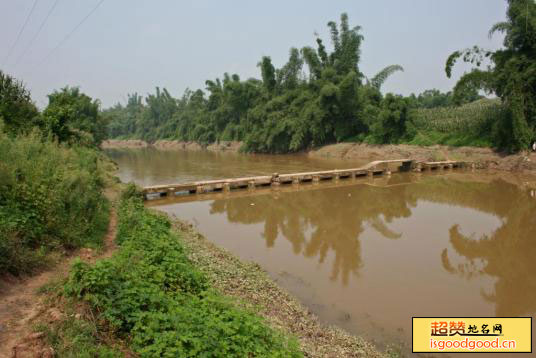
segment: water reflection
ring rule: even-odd
[[[109,149],[105,151],[119,166],[118,174],[123,183],[132,181],[142,186],[186,182],[202,180],[228,178],[255,175],[271,174],[275,172],[282,173],[328,169],[340,169],[357,167],[366,163],[309,158],[306,154],[298,154],[281,156],[271,155],[251,155],[229,152],[215,152],[206,150],[196,151],[174,150],[158,150],[150,147],[139,149]]]
[[[492,183],[491,186],[496,186],[498,195],[493,198],[501,205],[494,205],[504,222],[502,226],[489,235],[484,235],[480,237],[469,236],[461,233],[458,226],[452,226],[449,233],[451,245],[455,252],[465,259],[454,265],[450,260],[447,248],[443,251],[442,256],[445,269],[452,273],[471,279],[478,275],[489,275],[497,278],[493,291],[481,293],[484,299],[495,304],[495,316],[518,316],[529,315],[536,312],[536,253],[536,200],[527,198],[528,194],[514,187],[498,183]]]
[[[381,344],[403,341],[411,348],[411,316],[533,316],[536,310],[536,244],[536,201],[531,192],[509,182],[510,178],[456,171],[450,174],[395,174],[391,177],[291,186],[183,197],[147,203],[198,224],[198,229],[211,241],[245,259],[257,262],[324,321],[344,328]],[[132,153],[126,152],[115,157],[123,181],[133,180],[142,185],[263,173],[343,167],[337,163],[312,161],[304,156],[280,157],[263,157],[203,152],[160,152],[148,150]],[[346,162],[347,167],[360,165]]]
[[[475,226],[475,231],[463,235],[458,224],[451,225],[449,232],[450,243],[436,254],[446,271],[469,280],[476,280],[478,275],[487,275],[497,279],[493,289],[487,292],[482,288],[482,297],[495,305],[495,316],[514,316],[529,315],[536,312],[536,276],[528,273],[536,273],[536,201],[526,192],[514,185],[501,180],[494,180],[488,183],[468,182],[436,177],[423,181],[417,185],[402,185],[383,187],[357,186],[342,189],[337,187],[319,190],[246,197],[213,201],[210,205],[210,214],[225,214],[227,221],[233,223],[250,224],[259,223],[263,225],[262,235],[268,248],[274,247],[277,238],[284,238],[291,243],[293,252],[323,263],[329,251],[334,253],[330,279],[339,280],[346,285],[350,275],[358,275],[363,263],[360,237],[366,226],[372,228],[385,239],[394,240],[400,239],[404,234],[389,226],[393,219],[410,217],[418,201],[425,201],[475,209],[496,216],[502,222],[501,226],[490,234],[478,237],[473,234],[481,229]],[[387,186],[403,180],[404,176],[396,176]]]
[[[210,214],[225,213],[228,222],[247,224],[262,223],[264,227],[262,234],[267,247],[273,247],[277,238],[282,237],[290,241],[294,253],[309,257],[317,257],[318,263],[323,263],[330,249],[335,255],[331,272],[331,280],[340,279],[346,285],[350,274],[357,274],[361,264],[361,248],[359,237],[367,224],[389,239],[401,238],[401,234],[389,228],[389,224],[394,218],[407,217],[411,215],[410,207],[415,205],[415,201],[400,194],[406,192],[403,186],[385,188],[354,186],[343,190],[337,187],[327,189],[284,193],[274,196],[269,195],[237,198],[229,200],[216,200],[210,206]]]

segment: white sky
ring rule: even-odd
[[[233,1],[183,0],[106,0],[68,40],[48,57],[50,52],[100,0],[60,0],[37,38],[31,45],[25,55],[21,57],[55,0],[39,0],[18,42],[15,40],[35,0],[5,0],[0,2],[0,69],[24,81],[40,108],[47,103],[47,94],[66,85],[79,86],[88,95],[100,99],[104,108],[125,99],[127,93],[137,92],[143,95],[154,91],[155,86],[166,87],[175,96],[180,96],[186,88],[204,88],[205,80],[221,77],[224,72],[238,73],[242,79],[260,76],[257,65],[262,55],[269,55],[278,68],[287,61],[290,47],[315,46],[314,35],[315,30],[329,44],[327,21],[338,20],[342,12],[348,12],[351,26],[360,25],[365,39],[362,49],[361,69],[369,78],[386,65],[401,64],[406,72],[393,75],[383,87],[384,91],[404,94],[417,93],[430,88],[449,90],[467,67],[457,65],[453,79],[447,79],[444,72],[445,60],[452,51],[475,45],[493,49],[501,46],[502,40],[500,34],[489,40],[487,33],[492,24],[505,19],[506,0],[332,0],[328,1],[312,0]],[[6,61],[10,48],[15,44],[14,50]]]

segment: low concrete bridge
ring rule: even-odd
[[[389,175],[393,172],[400,171],[417,171],[458,168],[466,166],[466,162],[454,161],[418,162],[411,159],[398,159],[394,160],[374,161],[360,168],[327,170],[323,171],[307,172],[287,174],[278,174],[249,177],[199,181],[190,183],[170,184],[144,187],[143,192],[145,199],[169,196],[207,193],[240,189],[272,186],[290,184],[297,184],[309,182],[317,182],[325,180],[335,180],[380,175]]]

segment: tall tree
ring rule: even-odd
[[[44,128],[57,138],[61,142],[82,140],[85,132],[92,137],[88,140],[97,146],[106,136],[106,125],[104,117],[101,115],[99,109],[100,103],[83,93],[76,87],[67,87],[48,95],[49,103],[43,113],[43,124]]]
[[[476,68],[462,76],[456,85],[454,91],[454,97],[465,91],[473,91],[478,88],[499,96],[507,110],[506,115],[494,125],[494,138],[498,147],[511,151],[527,148],[530,142],[536,135],[536,3],[532,0],[508,0],[507,20],[494,25],[490,31],[490,35],[498,31],[505,33],[503,48],[496,51],[489,51],[476,47],[454,52],[447,60],[445,69],[447,76],[451,76],[453,64],[460,58],[479,67],[484,65],[487,58],[492,63],[485,69]]]

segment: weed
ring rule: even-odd
[[[110,259],[98,261],[93,267],[78,260],[73,266],[69,280],[65,285],[65,294],[88,302],[95,312],[109,323],[117,336],[128,340],[133,350],[143,357],[166,356],[180,357],[215,356],[250,356],[295,357],[301,356],[296,340],[270,328],[259,315],[238,305],[211,288],[206,277],[190,261],[179,237],[172,233],[169,220],[163,215],[148,211],[135,191],[131,188],[123,194],[119,207],[118,242],[121,246],[118,252]]]

